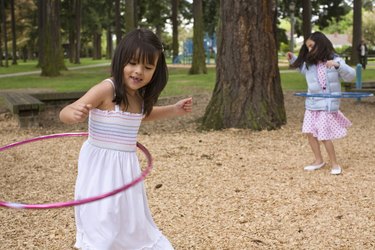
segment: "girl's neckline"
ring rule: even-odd
[[[143,116],[143,114],[141,113],[137,113],[126,111],[122,111],[121,109],[117,110],[116,109],[114,110],[104,110],[96,108],[91,109],[94,110],[98,111],[102,113],[109,114],[116,114],[120,113],[121,114],[134,115],[139,116]]]

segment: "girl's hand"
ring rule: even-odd
[[[293,53],[291,52],[287,52],[286,56],[288,61],[290,61],[293,57]]]
[[[326,62],[326,67],[329,68],[335,67],[337,70],[340,65],[339,63],[334,61],[335,60],[330,60]]]
[[[182,115],[184,114],[192,111],[192,97],[184,99],[183,99],[177,102],[175,105],[177,113],[177,115]]]
[[[143,119],[143,121],[150,121],[163,119],[168,118],[184,115],[192,111],[192,99],[191,97],[189,98],[183,99],[174,104],[163,106],[154,106],[150,114]]]
[[[92,105],[90,104],[78,103],[74,103],[69,106],[71,114],[72,122],[75,123],[82,122],[86,120],[89,114],[89,112],[92,108]]]

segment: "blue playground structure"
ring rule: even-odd
[[[210,64],[211,63],[211,59],[213,59],[213,63],[216,63],[216,56],[217,50],[216,37],[215,33],[213,36],[209,37],[208,34],[205,34],[204,41],[204,48],[206,56],[206,64]],[[190,39],[186,39],[183,44],[183,52],[177,57],[173,59],[173,64],[191,64],[192,62],[193,48],[193,41],[190,37]]]
[[[355,86],[356,84],[356,89],[362,89],[362,66],[361,64],[357,64],[356,69],[356,81]],[[357,101],[361,101],[361,98],[357,98]]]

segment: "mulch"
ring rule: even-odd
[[[189,116],[142,124],[138,140],[148,148],[154,159],[154,168],[145,181],[150,208],[155,222],[171,242],[176,249],[375,249],[375,98],[371,97],[358,102],[353,99],[342,99],[342,111],[353,123],[347,137],[334,142],[339,162],[343,168],[343,175],[331,176],[329,166],[314,172],[303,172],[303,166],[311,162],[313,157],[306,138],[300,133],[304,110],[304,99],[287,92],[285,96],[288,123],[279,130],[257,132],[243,129],[228,129],[220,131],[197,131],[198,120],[204,113],[211,94],[194,95],[194,112]],[[74,138],[45,140],[0,152],[0,200],[29,203],[39,203],[71,200],[73,196],[78,153],[84,138]],[[75,229],[73,208],[42,210],[20,210],[0,208],[0,249],[73,249]],[[45,111],[41,119],[41,127],[32,129],[20,129],[12,115],[3,111],[0,115],[0,146],[36,136],[63,132],[86,131],[86,124],[67,126],[57,121],[58,109],[50,108]],[[163,99],[164,103],[174,102],[176,98]],[[324,158],[328,161],[327,155],[323,149]]]

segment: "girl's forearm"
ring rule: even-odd
[[[176,108],[175,105],[169,105],[165,106],[154,106],[149,116],[148,116],[143,120],[148,121],[163,119],[170,118],[177,116],[179,114],[176,112]]]

